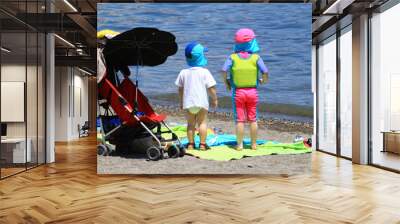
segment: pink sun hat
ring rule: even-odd
[[[235,35],[235,42],[238,43],[245,43],[250,41],[254,39],[256,36],[253,30],[248,28],[242,28],[238,30]]]

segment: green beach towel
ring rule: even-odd
[[[188,150],[185,152],[189,155],[202,159],[212,160],[219,161],[227,161],[235,159],[240,159],[245,157],[249,157],[271,155],[294,154],[298,154],[311,153],[312,149],[305,146],[303,142],[295,143],[280,143],[269,142],[257,146],[257,150],[251,150],[250,146],[246,146],[243,150],[239,151],[235,150],[233,146],[226,146],[226,145],[211,147],[211,149],[205,151],[197,150]]]
[[[184,126],[173,126],[175,127],[170,127],[173,132],[180,138],[182,138],[186,137],[187,133],[187,128]],[[166,131],[168,130],[164,127],[163,126],[162,131]],[[162,134],[165,135],[169,135],[167,134]]]

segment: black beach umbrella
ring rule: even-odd
[[[168,32],[152,28],[138,27],[140,28],[135,28],[120,34],[109,40],[107,42],[103,52],[107,65],[115,68],[127,66],[136,66],[136,92],[138,88],[138,84],[139,66],[156,66],[164,63],[167,59],[167,57],[173,55],[177,52],[178,48],[174,35]],[[135,107],[137,110],[137,91],[136,93]]]
[[[174,55],[177,51],[178,47],[174,35],[168,32],[152,28],[138,27],[140,28],[135,28],[120,34],[109,40],[106,45],[103,52],[107,64],[111,64],[114,66],[128,66],[132,65],[141,66],[154,66],[162,64],[166,61],[168,56]]]

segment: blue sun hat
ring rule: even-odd
[[[207,60],[204,54],[204,52],[206,52],[209,50],[197,42],[195,41],[188,43],[185,49],[185,54],[187,62],[188,65],[192,67],[202,67],[207,65]]]
[[[260,49],[258,43],[256,39],[254,39],[250,41],[245,43],[236,43],[234,49],[235,52],[241,52],[256,53],[260,51]]]

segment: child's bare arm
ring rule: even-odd
[[[178,89],[179,94],[180,108],[183,109],[183,87],[179,87],[179,91]]]
[[[208,91],[211,98],[211,104],[213,108],[217,108],[218,104],[217,93],[216,95],[216,90],[215,86],[208,88]]]
[[[232,90],[231,89],[230,83],[229,82],[227,78],[228,75],[227,72],[223,71],[222,70],[223,80],[228,91]]]

